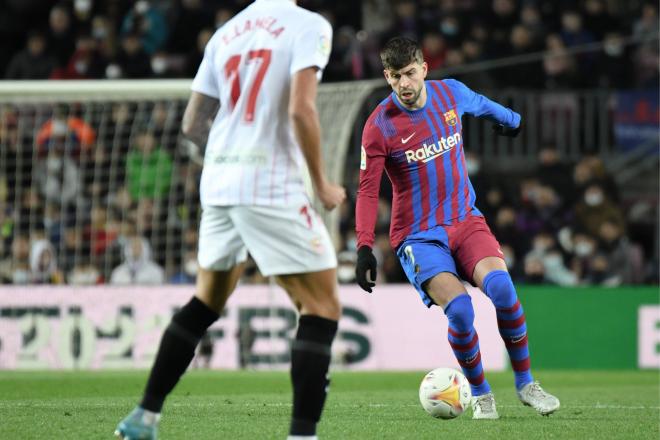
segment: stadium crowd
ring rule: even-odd
[[[355,2],[332,2],[317,0],[300,0],[301,5],[324,14],[335,28],[332,56],[325,74],[325,82],[379,77],[382,71],[378,51],[384,40],[394,35],[410,36],[421,41],[431,70],[456,68],[481,61],[539,53],[533,60],[493,70],[471,73],[470,82],[474,88],[504,87],[560,89],[580,87],[602,87],[623,88],[655,86],[658,80],[658,3],[653,1],[568,0],[362,0],[356,12]],[[49,1],[45,0],[6,1],[0,11],[0,71],[8,79],[90,79],[191,77],[196,71],[206,44],[213,32],[252,0],[113,0],[101,2],[90,0]],[[602,42],[596,50],[574,54],[569,49]]]
[[[199,200],[198,183],[201,170],[178,146],[178,131],[184,103],[175,101],[140,104],[133,102],[49,107],[0,107],[0,283],[98,284],[103,283],[193,283],[195,275]],[[324,79],[338,81],[381,76],[378,45],[392,34],[413,36],[423,42],[425,57],[432,69],[450,68],[496,58],[545,51],[536,61],[500,69],[463,73],[461,78],[477,90],[508,86],[535,89],[590,87],[626,88],[658,85],[658,6],[653,2],[515,0],[362,0],[362,14],[355,14],[351,2],[300,1],[327,16],[335,27],[333,54]],[[588,156],[575,163],[566,163],[551,145],[540,152],[536,170],[504,181],[479,157],[468,153],[468,169],[477,194],[477,203],[498,238],[515,282],[572,285],[608,285],[658,283],[658,263],[652,261],[654,235],[631,236],[632,212],[624,212],[616,184],[598,157]],[[0,70],[7,79],[164,78],[193,76],[211,33],[251,0],[107,1],[78,0],[59,2],[30,0],[6,1],[0,13]],[[399,263],[389,246],[390,195],[385,188],[380,202],[376,240],[381,282],[406,282]],[[342,206],[339,278],[344,283],[353,282],[355,251],[353,198]],[[572,55],[566,49],[602,40],[602,50]],[[356,163],[347,166],[347,192],[354,197],[357,184]],[[243,282],[265,282],[251,262]],[[628,38],[644,38],[655,35],[655,42],[628,44]]]

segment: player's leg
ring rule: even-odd
[[[244,266],[240,264],[226,271],[213,271],[200,268],[197,275],[197,292],[190,301],[174,314],[161,340],[154,364],[152,368],[140,407],[159,414],[166,397],[173,389],[181,376],[186,370],[195,355],[195,349],[208,328],[218,319],[228,298],[234,289]]]
[[[293,387],[293,409],[290,430],[291,438],[310,436],[313,438],[316,432],[316,426],[320,419],[326,398],[329,384],[328,371],[331,358],[331,346],[337,331],[337,325],[341,312],[341,308],[337,294],[335,268],[322,271],[303,274],[277,276],[278,283],[285,289],[300,312],[299,325],[292,345],[291,360],[291,379]]]
[[[516,388],[520,389],[525,385],[534,381],[530,369],[530,358],[529,354],[526,322],[524,312],[505,264],[504,260],[498,257],[486,257],[478,262],[475,268],[473,278],[475,283],[491,300],[495,306],[499,330],[508,352],[514,373]]]
[[[341,311],[337,294],[336,259],[333,245],[322,221],[310,206],[304,204],[299,206],[242,207],[234,212],[235,222],[251,254],[264,276],[275,276],[290,296],[300,313],[298,329],[292,345],[291,364],[291,377],[293,389],[293,410],[290,431],[291,438],[315,438],[316,425],[320,419],[327,392],[331,345],[337,331],[337,324]]]
[[[157,435],[157,426],[164,400],[173,389],[193,359],[196,347],[210,325],[217,320],[228,298],[234,290],[247,255],[245,248],[237,233],[233,228],[228,213],[228,208],[211,208],[204,209],[201,220],[198,258],[200,266],[197,277],[196,294],[190,301],[174,314],[162,337],[156,357],[149,376],[142,400],[129,416],[120,422],[115,433],[121,438],[155,439]]]
[[[448,320],[448,340],[461,367],[470,384],[473,396],[474,418],[498,418],[494,398],[489,385],[484,375],[477,333],[474,327],[474,311],[470,297],[458,277],[455,264],[448,246],[448,236],[444,229],[437,228],[433,230],[415,234],[407,239],[399,248],[397,254],[408,279],[415,287],[425,304],[429,307],[435,303],[442,308]]]
[[[473,277],[476,284],[492,301],[496,309],[499,331],[508,351],[515,377],[515,383],[519,398],[524,404],[534,407],[540,414],[547,415],[557,410],[560,405],[559,399],[544,391],[537,382],[534,382],[531,372],[526,321],[525,315],[514,286],[503,259],[496,257],[486,257],[479,261],[475,267]]]
[[[538,383],[534,382],[531,374],[525,316],[509,274],[507,270],[499,244],[490,230],[483,217],[471,217],[466,220],[457,234],[455,254],[457,261],[468,280],[481,289],[491,300],[495,306],[500,334],[504,341],[513,367],[518,395],[524,403],[532,406],[542,414],[548,414],[559,408],[559,401],[541,389]]]

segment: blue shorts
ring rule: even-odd
[[[435,302],[423,289],[423,284],[438,274],[444,272],[454,273],[458,277],[456,266],[448,245],[448,237],[443,227],[437,227],[432,229],[409,235],[398,248],[397,255],[409,281],[414,286],[425,305],[430,308]]]
[[[487,257],[503,257],[500,246],[482,216],[470,216],[463,221],[444,226],[440,225],[431,229],[410,234],[397,248],[397,255],[410,283],[415,287],[424,303],[428,307],[435,304],[431,297],[423,290],[423,284],[439,273],[448,272],[474,285],[472,276],[477,263]]]

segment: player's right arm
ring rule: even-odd
[[[208,139],[208,135],[213,121],[220,107],[218,83],[218,76],[215,71],[213,61],[215,40],[212,38],[205,49],[204,55],[191,86],[192,92],[184,112],[181,129],[184,136],[200,148],[205,147]]]
[[[377,273],[377,261],[373,254],[372,249],[375,238],[374,230],[377,218],[379,192],[381,179],[386,159],[386,152],[384,139],[380,131],[372,122],[370,117],[363,132],[361,151],[360,172],[360,180],[356,203],[356,232],[358,253],[356,267],[356,281],[363,290],[370,292],[375,285]]]
[[[295,135],[305,158],[316,194],[326,209],[331,210],[344,201],[345,197],[345,188],[328,181],[323,166],[321,146],[321,132],[319,118],[316,105],[317,85],[317,67],[309,67],[298,71],[292,77],[289,105],[289,114]]]
[[[219,100],[201,93],[193,91],[184,112],[181,129],[184,136],[200,147],[205,146],[212,123],[219,108]]]
[[[375,240],[374,232],[377,216],[379,192],[381,179],[385,164],[386,156],[385,142],[379,128],[373,124],[370,118],[363,131],[361,151],[360,172],[359,186],[356,203],[356,235],[358,248],[364,246],[372,247]]]

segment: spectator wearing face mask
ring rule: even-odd
[[[625,230],[624,216],[620,208],[611,201],[603,189],[599,184],[590,184],[585,190],[582,198],[575,207],[576,218],[580,227],[584,228],[586,232],[595,237],[599,235],[601,227],[607,220],[623,230]]]
[[[64,278],[57,265],[55,250],[53,246],[48,240],[41,239],[35,241],[31,246],[29,259],[30,263],[30,279],[31,283],[40,284],[63,284]]]
[[[31,31],[28,37],[25,49],[15,54],[10,61],[5,75],[6,79],[23,80],[47,79],[53,70],[57,65],[57,60],[51,53],[47,51],[47,43],[44,35],[37,31]]]
[[[599,232],[599,249],[606,257],[608,261],[608,271],[610,274],[610,285],[620,285],[641,284],[644,278],[643,259],[642,251],[639,245],[634,244],[624,235],[623,230],[620,225],[611,220],[607,220],[601,224]]]
[[[165,278],[163,268],[153,261],[151,257],[151,248],[145,238],[135,235],[128,239],[124,246],[124,262],[113,270],[111,276],[110,283],[117,285],[147,285],[162,284]]]

